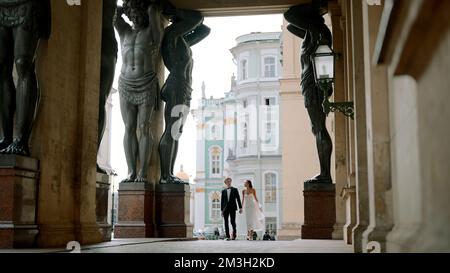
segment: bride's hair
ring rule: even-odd
[[[252,181],[248,180],[245,181],[248,183],[248,187],[251,189],[253,189]]]

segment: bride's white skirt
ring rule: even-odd
[[[245,197],[245,205],[244,210],[246,221],[247,226],[247,230],[261,231],[264,230],[265,215],[262,212],[258,205],[258,204],[252,195]]]

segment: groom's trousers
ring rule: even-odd
[[[226,237],[229,238],[230,238],[229,225],[229,218],[231,218],[231,223],[233,230],[233,239],[237,238],[236,237],[236,212],[235,210],[229,211],[230,210],[225,210],[223,214],[224,218],[225,225],[225,229]]]

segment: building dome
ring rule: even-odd
[[[188,175],[183,169],[183,165],[180,165],[180,171],[176,174],[176,178],[177,177],[182,180],[188,183],[189,183],[190,179],[189,173]]]

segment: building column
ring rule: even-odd
[[[362,1],[363,8],[365,56],[366,108],[367,125],[368,163],[369,201],[370,217],[370,222],[369,227],[363,235],[363,244],[365,245],[371,241],[375,241],[380,244],[382,252],[386,252],[386,238],[393,225],[392,221],[391,170],[390,166],[391,162],[390,149],[390,116],[388,107],[389,103],[388,80],[387,65],[378,65],[373,63],[373,54],[376,42],[383,9],[383,5],[376,5],[368,6],[367,1]]]
[[[357,224],[356,176],[356,158],[355,123],[352,119],[346,119],[346,136],[347,180],[347,186],[341,194],[346,201],[346,223],[344,227],[344,239],[347,244],[353,244],[353,230]],[[344,80],[345,88],[345,101],[354,101],[353,84],[353,53],[352,46],[353,42],[352,31],[352,25],[351,6],[349,0],[340,2],[343,16],[341,17],[344,35],[345,35],[344,45],[344,68],[345,76]]]
[[[282,162],[283,176],[280,182],[280,219],[281,225],[278,229],[277,236],[279,240],[289,240],[301,238],[301,227],[304,223],[304,212],[303,181],[312,176],[317,167],[314,136],[311,134],[309,117],[306,109],[304,106],[304,99],[301,93],[300,86],[300,79],[301,71],[300,56],[301,40],[285,29],[288,22],[284,21],[283,40],[283,75],[280,81],[280,127],[281,143],[283,143],[283,147],[289,147],[289,149],[282,149]],[[292,209],[292,204],[295,204],[295,209]]]
[[[346,117],[340,113],[336,113],[334,117],[334,152],[336,197],[335,195],[336,221],[332,235],[332,239],[341,240],[344,238],[343,230],[346,220],[345,200],[342,198],[341,194],[347,183],[347,169],[346,146]],[[333,49],[335,52],[343,55],[344,52],[343,33],[341,25],[341,8],[337,1],[331,1],[329,4],[329,9],[331,17],[333,36]],[[345,101],[345,87],[344,80],[345,76],[344,67],[344,58],[339,58],[336,62],[335,67],[334,101],[339,102]]]
[[[357,225],[353,231],[353,242],[355,252],[363,252],[365,245],[363,245],[362,236],[369,224],[369,206],[368,183],[367,156],[367,141],[365,88],[364,57],[363,16],[362,1],[356,1],[348,0],[346,4],[350,5],[351,21],[351,26],[352,44],[350,45],[352,50],[352,60],[353,72],[350,76],[353,82],[353,89],[355,108],[355,149],[356,181],[357,211]]]
[[[394,77],[394,74],[389,76],[390,84],[390,107],[389,107],[391,119],[391,174],[393,197],[393,215],[394,227],[387,237],[386,247],[386,251],[390,253],[405,253],[411,251],[413,243],[420,234],[419,229],[422,224],[423,215],[422,208],[422,180],[420,174],[420,154],[419,149],[414,147],[419,147],[418,124],[418,92],[417,83],[413,78],[408,76]]]
[[[83,1],[82,5],[69,6],[66,1],[52,0],[52,32],[49,41],[41,41],[37,62],[37,69],[41,91],[40,103],[31,142],[32,156],[40,160],[40,174],[37,222],[39,227],[38,244],[42,247],[65,246],[69,241],[76,240],[83,244],[101,242],[103,238],[96,222],[96,179],[98,104],[99,91],[102,14],[102,1]]]

